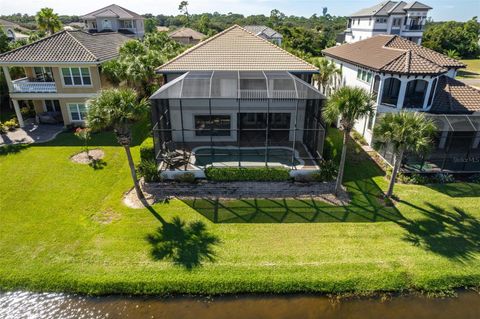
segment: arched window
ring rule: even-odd
[[[381,103],[386,105],[390,105],[395,106],[397,105],[400,88],[401,82],[399,79],[393,78],[389,78],[385,79],[383,90]]]
[[[435,93],[436,86],[437,84],[437,80],[439,79],[435,78],[432,84],[431,89],[429,96],[429,97],[428,101],[427,106],[430,106],[432,104],[434,95]]]
[[[428,81],[418,79],[408,82],[405,94],[405,97],[403,105],[404,108],[422,108],[424,103],[426,93],[428,85]]]

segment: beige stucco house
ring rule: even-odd
[[[182,44],[190,45],[191,44],[196,44],[208,37],[204,34],[195,30],[186,27],[182,27],[182,28],[176,30],[170,33],[169,32],[169,37],[174,40]]]
[[[130,39],[120,34],[114,33],[91,34],[81,31],[62,31],[48,37],[0,55],[0,64],[6,77],[10,95],[20,126],[25,125],[20,110],[20,104],[27,102],[34,107],[38,120],[49,116],[66,125],[82,125],[85,119],[86,109],[86,101],[97,94],[100,89],[110,86],[101,73],[101,64],[118,56],[118,49],[122,44]],[[10,72],[10,67],[22,67],[25,72],[25,77],[18,79],[11,79]]]

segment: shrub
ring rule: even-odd
[[[443,184],[448,183],[452,183],[455,181],[454,176],[448,173],[438,173],[433,176],[433,178],[434,182],[436,183]]]
[[[285,168],[226,168],[209,167],[205,170],[205,174],[208,179],[216,181],[283,181],[290,180],[289,170]]]
[[[429,177],[421,174],[415,173],[409,177],[409,182],[410,184],[423,185],[428,184],[430,181]]]
[[[29,107],[23,107],[20,109],[21,115],[22,113],[23,118],[34,118],[36,114],[34,109]]]
[[[7,130],[12,131],[19,127],[18,122],[16,118],[11,118],[13,119],[4,122],[3,125]]]
[[[138,166],[137,165],[137,170],[140,176],[144,178],[145,182],[160,182],[161,178],[159,173],[157,169],[157,165],[155,161],[151,160],[142,160]]]
[[[140,146],[140,155],[141,161],[145,161],[146,160],[151,161],[155,161],[155,155],[153,139],[152,137],[148,137],[148,138],[144,140]]]
[[[184,183],[194,183],[196,178],[194,174],[190,172],[185,172],[187,173],[178,174],[174,176],[174,180],[177,182]]]
[[[352,135],[353,139],[362,145],[366,145],[368,144],[362,135],[356,131],[352,131]]]
[[[0,122],[0,134],[5,134],[7,132],[7,128]]]

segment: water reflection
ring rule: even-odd
[[[213,318],[217,319],[264,318],[320,318],[324,319],[343,318],[348,319],[399,318],[406,319],[410,318],[423,319],[464,318],[462,319],[480,318],[480,294],[473,292],[463,292],[456,298],[429,299],[425,297],[407,296],[394,297],[386,301],[382,301],[378,299],[357,299],[334,302],[326,297],[310,296],[247,296],[204,298],[180,297],[163,299],[148,297],[148,298],[112,296],[106,297],[86,297],[48,293],[13,292],[0,294],[0,318],[7,319],[86,318],[90,319],[105,318],[173,318],[177,319],[188,318]]]

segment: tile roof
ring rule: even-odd
[[[327,56],[350,63],[371,69],[378,72],[402,74],[410,74],[433,75],[447,72],[449,68],[461,68],[466,66],[457,60],[451,59],[444,55],[416,44],[399,36],[393,35],[378,35],[367,39],[353,43],[328,48],[322,51]]]
[[[125,42],[132,39],[117,33],[111,33],[91,34],[81,31],[71,31],[65,30],[32,43],[0,55],[0,63],[43,63],[82,62],[91,62],[96,63],[111,59],[117,56],[119,47]]]
[[[97,10],[89,13],[80,17],[81,19],[88,20],[98,18],[110,17],[122,19],[144,19],[144,17],[132,11],[122,7],[115,4],[113,4]]]
[[[381,16],[388,16],[392,14],[405,14],[407,10],[428,10],[433,8],[428,6],[417,1],[408,4],[402,1],[399,2],[395,1],[385,1],[370,7],[362,9],[350,15],[350,17]]]
[[[196,45],[158,68],[157,71],[161,73],[165,71],[170,72],[175,71],[179,72],[194,71],[210,71],[214,70],[245,71],[286,71],[319,72],[316,67],[291,54],[277,46],[237,25],[235,25]]]
[[[480,90],[477,89],[455,79],[445,76],[441,76],[438,82],[434,100],[431,108],[429,112],[434,113],[446,114],[453,113],[467,113],[480,112]]]
[[[197,40],[202,40],[207,37],[206,35],[202,33],[187,27],[183,27],[181,28],[176,30],[170,33],[169,32],[169,37],[174,38],[191,38]]]
[[[249,25],[242,27],[246,30],[257,35],[259,35],[263,34],[269,38],[284,38],[281,34],[274,30],[264,25]]]

